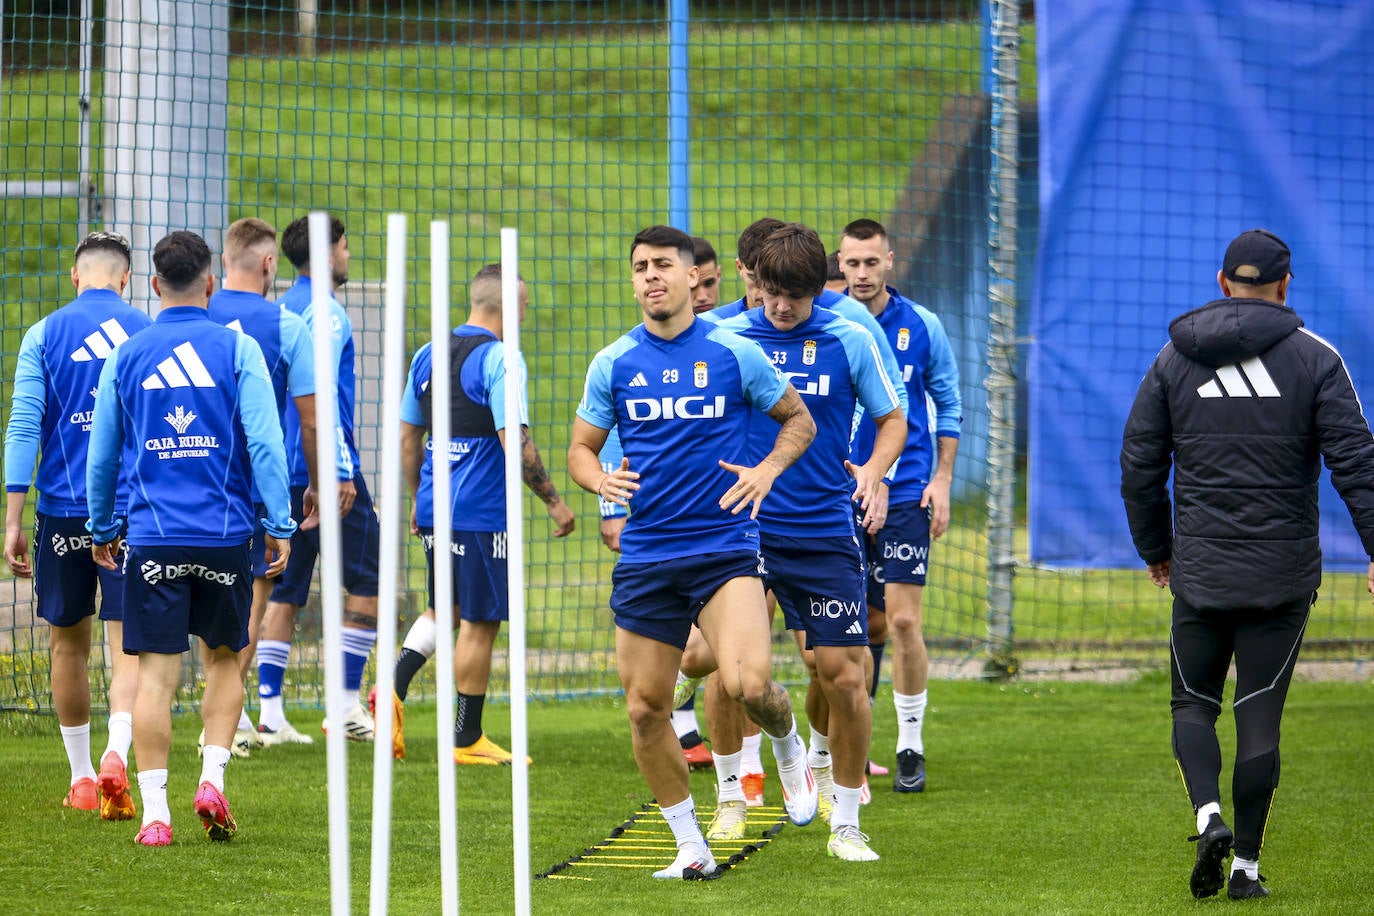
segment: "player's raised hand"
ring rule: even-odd
[[[629,507],[629,501],[640,487],[638,483],[639,473],[629,470],[629,458],[622,458],[620,466],[614,471],[603,476],[596,489],[598,497],[623,507]]]
[[[721,460],[717,463],[724,469],[736,474],[739,479],[720,499],[718,505],[735,516],[748,505],[752,505],[750,519],[756,519],[763,499],[771,490],[773,484],[782,471],[766,460],[753,467],[733,464]]]
[[[13,574],[18,577],[31,578],[32,574],[32,566],[28,554],[28,543],[21,528],[17,526],[13,527],[7,527],[5,538],[5,559]]]

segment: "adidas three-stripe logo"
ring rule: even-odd
[[[149,390],[190,387],[207,388],[215,388],[216,384],[190,342],[186,342],[174,348],[174,356],[170,356],[158,364],[157,371],[145,378],[142,383],[142,389]]]
[[[862,626],[859,621],[855,620],[845,631],[846,635],[862,635],[864,631]]]
[[[84,362],[95,359],[104,360],[114,348],[128,339],[128,335],[116,319],[111,318],[101,323],[98,330],[94,331],[84,339],[84,344],[71,353],[70,357],[73,361]]]
[[[1216,371],[1216,378],[1198,387],[1197,392],[1201,398],[1248,398],[1254,396],[1262,398],[1276,398],[1282,396],[1259,358],[1253,357],[1240,363],[1219,367]]]
[[[642,372],[637,372],[628,384],[628,387],[647,387],[647,380]]]

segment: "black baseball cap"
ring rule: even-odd
[[[130,241],[123,234],[101,231],[96,231],[90,233],[81,240],[74,252],[74,258],[78,258],[85,252],[92,249],[101,248],[108,249],[120,253],[127,261],[132,262]]]
[[[1263,285],[1275,282],[1290,274],[1290,249],[1282,240],[1269,231],[1257,228],[1242,233],[1231,242],[1225,253],[1222,270],[1224,275],[1231,281],[1252,285]]]

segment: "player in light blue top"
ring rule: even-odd
[[[629,247],[633,285],[645,322],[597,354],[589,369],[568,452],[570,475],[583,488],[631,508],[615,573],[611,602],[616,621],[617,663],[625,693],[637,764],[675,835],[679,856],[655,878],[713,874],[717,868],[697,822],[684,760],[669,721],[674,679],[688,631],[695,621],[720,662],[727,689],[773,739],[789,815],[799,825],[815,816],[817,796],[786,690],[771,679],[771,650],[762,588],[756,516],[775,479],[805,451],[816,429],[799,396],[754,344],[697,319],[690,310],[690,287],[695,275],[691,237],[675,229],[658,225],[641,231]],[[765,411],[780,424],[773,450],[757,465],[744,464],[750,412]],[[615,472],[603,472],[597,455],[612,427],[619,427],[625,456]]]
[[[85,811],[100,807],[102,819],[130,819],[136,814],[125,774],[132,737],[131,716],[137,681],[137,660],[123,654],[123,571],[97,568],[90,554],[86,518],[86,459],[96,386],[102,366],[114,348],[152,323],[146,314],[128,305],[120,296],[130,279],[130,243],[121,235],[95,231],[77,245],[71,275],[77,298],[33,325],[24,335],[17,361],[11,412],[4,442],[7,498],[5,558],[14,575],[33,579],[38,615],[50,624],[51,686],[54,706],[71,769],[70,787],[63,805]],[[113,656],[108,695],[109,731],[98,780],[90,758],[90,679],[88,669],[97,586],[101,594],[100,615]],[[23,512],[37,462],[38,507],[34,522],[32,563],[23,527]],[[126,493],[120,489],[121,512]]]
[[[949,526],[950,491],[962,417],[957,363],[940,321],[932,312],[904,297],[887,283],[896,262],[884,226],[870,219],[858,219],[844,227],[838,259],[849,284],[848,294],[866,306],[882,327],[898,361],[909,396],[908,438],[892,485],[887,523],[876,538],[876,561],[881,567],[888,628],[893,644],[893,691],[898,723],[896,792],[921,792],[926,785],[922,728],[927,700],[928,658],[921,630],[921,596],[926,577],[931,540],[940,537]],[[927,393],[935,404],[938,463],[933,452],[926,402]],[[851,456],[861,461],[869,448],[861,425]]]
[[[698,271],[697,281],[692,290],[692,310],[695,315],[708,314],[719,305],[721,272],[717,252],[708,240],[693,235],[694,265]],[[712,754],[700,735],[695,712],[695,688],[672,712],[671,721],[690,770],[713,767]],[[601,516],[600,533],[603,545],[618,554],[620,535],[625,525],[626,513],[624,508],[605,499],[597,498]],[[618,431],[611,429],[600,455],[603,471],[610,473],[618,467],[623,456]],[[696,640],[689,637],[689,644]]]
[[[290,223],[282,233],[281,250],[299,274],[296,281],[278,303],[284,308],[300,315],[312,330],[317,319],[312,302],[313,282],[330,282],[327,311],[336,375],[339,463],[339,498],[342,581],[346,590],[341,635],[344,660],[344,731],[349,740],[370,741],[374,736],[373,718],[360,699],[362,676],[376,639],[380,526],[360,466],[353,430],[356,392],[355,355],[351,318],[334,294],[347,280],[350,255],[344,224],[335,217],[330,220],[329,278],[311,277],[307,216]],[[285,719],[282,689],[297,611],[308,598],[320,545],[318,529],[304,528],[294,537],[292,559],[272,591],[264,618],[257,654],[261,710],[258,730],[266,745],[312,742]],[[305,518],[304,494],[308,484],[302,438],[294,409],[288,404],[286,429],[288,452],[292,465],[292,502],[297,518]]]
[[[867,654],[864,553],[855,533],[855,501],[864,513],[873,510],[883,477],[905,444],[906,424],[896,387],[884,370],[875,338],[861,326],[813,304],[825,280],[825,250],[814,229],[789,223],[771,233],[759,249],[753,274],[765,304],[720,325],[756,342],[798,390],[818,426],[814,443],[775,487],[760,515],[766,586],[775,594],[813,676],[807,707],[812,727],[810,765],[822,793],[821,811],[830,822],[829,854],[848,861],[870,861],[878,858],[859,829],[859,808],[871,726],[864,665]],[[713,679],[709,688],[708,718],[717,756],[718,810],[707,839],[739,840],[744,836],[746,805],[738,779],[739,759],[725,752],[739,746],[743,726]],[[857,404],[862,406],[877,428],[876,448],[864,466],[849,463],[850,434]],[[766,446],[770,424],[758,417],[749,429],[751,458]]]
[[[171,732],[171,703],[181,682],[182,656],[192,635],[207,645],[202,713],[206,735],[200,784],[193,806],[212,840],[228,840],[237,829],[223,793],[224,774],[243,697],[237,654],[246,646],[251,597],[250,543],[255,523],[253,485],[264,504],[269,576],[282,571],[296,524],[291,518],[286,463],[275,399],[259,345],[250,337],[212,322],[205,309],[214,286],[209,248],[197,234],[173,231],[155,246],[153,288],[164,306],[153,325],[117,348],[101,370],[87,465],[88,505],[95,563],[113,570],[123,522],[115,516],[116,489],[122,466],[129,479],[125,600],[124,652],[139,654],[140,667],[133,725],[144,819],[136,841],[145,846],[168,846],[173,832],[166,791]]]
[[[754,273],[759,252],[770,234],[786,224],[768,216],[751,223],[739,237],[736,267],[746,290],[745,297],[704,315],[707,320],[723,322],[763,306],[763,294]],[[906,388],[901,379],[901,372],[882,328],[864,306],[839,291],[824,289],[812,301],[813,306],[826,308],[864,327],[875,339],[883,366],[899,397],[899,406],[905,416],[909,408]],[[745,725],[742,785],[749,805],[763,805],[763,768],[759,755],[759,737],[753,726]],[[878,668],[886,639],[885,616],[871,613],[868,621],[879,625],[869,633],[872,670],[869,675],[870,697],[876,691]],[[886,522],[890,478],[886,478],[864,516],[864,530],[873,538]],[[684,667],[695,673],[709,669],[713,663],[697,639],[692,639],[684,654]],[[861,464],[872,452],[873,422],[858,405],[854,413],[851,437],[865,426],[866,445],[863,458],[855,458]],[[827,262],[827,280],[830,272]]]
[[[470,285],[468,321],[454,330],[440,353],[440,372],[447,372],[450,382],[448,459],[451,478],[451,559],[454,620],[461,619],[453,652],[458,709],[454,729],[454,763],[478,765],[511,764],[512,754],[484,734],[482,716],[491,668],[492,651],[501,623],[509,618],[506,542],[505,405],[506,368],[501,293],[501,266],[493,263],[480,269]],[[435,369],[433,346],[427,342],[413,355],[401,406],[402,468],[414,498],[410,528],[424,543],[430,591],[428,608],[409,629],[395,664],[393,755],[399,759],[406,753],[401,716],[409,684],[435,648],[434,581],[433,413],[431,380]],[[574,529],[576,520],[549,477],[529,429],[525,363],[521,356],[516,372],[519,381],[522,482],[543,501],[555,526],[554,537],[564,537]],[[519,314],[523,318],[529,301],[524,280],[518,284]]]
[[[276,230],[267,222],[250,217],[235,221],[225,232],[222,257],[223,283],[210,299],[208,310],[211,320],[251,336],[260,346],[272,383],[279,419],[284,425],[287,405],[291,404],[299,421],[309,480],[303,516],[311,516],[315,501],[315,370],[311,334],[303,318],[265,298],[277,277],[278,249]],[[273,583],[266,577],[265,532],[258,525],[253,534],[252,559],[254,580],[248,645],[240,655],[241,674],[245,680],[254,659],[260,628]],[[253,747],[263,747],[262,737],[255,729],[245,709],[241,714],[231,750],[235,757],[247,757]],[[254,487],[255,514],[261,518],[266,512]],[[350,474],[345,468],[346,455],[339,470]]]

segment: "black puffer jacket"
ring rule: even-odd
[[[1374,441],[1343,361],[1332,346],[1304,329],[1293,310],[1267,301],[1235,298],[1215,301],[1172,321],[1169,344],[1160,351],[1141,384],[1125,428],[1121,455],[1122,491],[1135,548],[1148,564],[1171,558],[1171,589],[1187,603],[1199,609],[1276,607],[1315,591],[1320,582],[1321,557],[1318,539],[1318,481],[1323,457],[1336,488],[1349,509],[1366,552],[1374,557]],[[1167,480],[1173,465],[1175,511],[1171,520]]]

